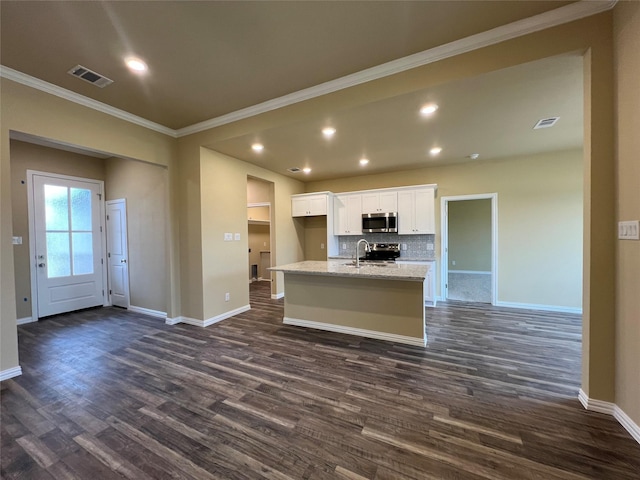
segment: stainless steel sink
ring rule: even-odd
[[[381,267],[387,267],[395,265],[395,263],[376,262],[366,261],[361,261],[360,264],[360,268]],[[354,261],[343,264],[343,265],[349,267],[356,268],[357,266],[355,261]]]

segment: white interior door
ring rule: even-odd
[[[123,198],[118,200],[107,201],[107,245],[109,294],[112,305],[127,308],[130,306],[128,263],[127,225],[126,210],[126,202]]]
[[[33,232],[35,256],[35,270],[37,297],[37,316],[42,317],[89,307],[104,305],[104,283],[102,259],[101,206],[102,186],[101,182],[34,173],[31,177],[33,216]]]

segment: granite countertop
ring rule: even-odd
[[[272,267],[267,270],[292,274],[301,274],[348,277],[357,277],[371,279],[379,279],[409,281],[424,281],[429,268],[427,265],[400,265],[391,263],[382,265],[369,263],[357,268],[351,264],[351,259],[330,259],[327,261],[305,261],[279,266]]]

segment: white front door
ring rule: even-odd
[[[101,210],[102,182],[32,172],[31,176],[34,236],[36,289],[37,293],[37,317],[42,317],[89,307],[104,305],[104,287],[102,257]]]
[[[112,305],[127,308],[129,307],[129,285],[128,262],[127,227],[126,210],[126,201],[123,199],[117,200],[107,201],[107,242],[108,274],[109,292]]]

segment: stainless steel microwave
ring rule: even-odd
[[[393,233],[397,232],[397,213],[393,212],[386,213],[380,213],[362,214],[362,233]]]

